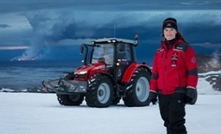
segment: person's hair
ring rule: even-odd
[[[176,37],[176,39],[180,39],[187,43],[188,43],[185,39],[183,35],[179,32],[177,32]]]

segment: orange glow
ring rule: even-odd
[[[17,59],[14,58],[9,61],[33,61],[37,59],[35,58],[24,58],[20,57],[22,58],[15,58]]]
[[[13,50],[24,49],[28,49],[30,47],[28,46],[2,46],[1,45],[0,50]]]

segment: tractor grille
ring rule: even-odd
[[[87,74],[75,74],[75,78],[85,78]]]

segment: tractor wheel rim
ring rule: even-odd
[[[109,88],[108,84],[104,83],[102,83],[99,87],[97,94],[98,99],[100,103],[105,103],[109,100],[110,96],[110,86]]]
[[[149,93],[149,84],[148,80],[144,77],[142,77],[138,79],[136,87],[136,93],[138,100],[140,100],[142,102],[146,101],[148,99]]]

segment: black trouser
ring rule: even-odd
[[[185,94],[181,93],[175,93],[171,95],[165,95],[159,94],[159,105],[161,117],[164,121],[164,125],[167,129],[167,133],[170,134],[187,134],[186,128],[184,124],[185,124],[185,99],[184,101]]]

